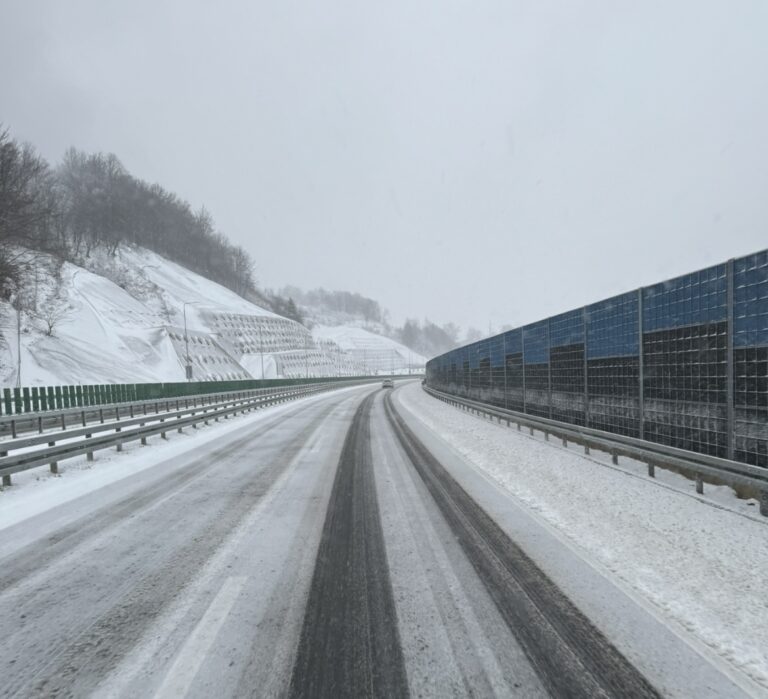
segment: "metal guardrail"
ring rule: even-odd
[[[375,380],[379,374],[359,376],[319,376],[285,379],[258,379],[215,381],[193,381],[160,383],[71,385],[41,386],[31,386],[12,388],[0,388],[0,418],[55,411],[66,409],[95,408],[110,405],[169,399],[182,399],[205,394],[227,394],[260,389],[275,390],[317,383],[346,383],[350,381]],[[405,378],[407,375],[398,375],[392,378]]]
[[[185,407],[192,407],[212,404],[233,396],[252,397],[263,395],[274,395],[281,391],[288,392],[301,387],[299,386],[282,387],[208,393],[181,397],[161,398],[88,406],[65,408],[0,417],[0,440],[9,437],[14,439],[25,432],[36,431],[40,433],[59,426],[63,430],[76,423],[84,426],[88,423],[112,418],[116,420],[154,413],[167,412]],[[315,385],[328,382],[315,382],[307,385]]]
[[[11,474],[47,465],[52,473],[59,473],[58,461],[84,454],[91,460],[95,451],[112,447],[121,452],[123,443],[139,440],[145,445],[148,437],[158,434],[165,439],[167,432],[175,429],[181,432],[185,426],[196,428],[200,422],[207,424],[230,416],[309,395],[346,386],[373,382],[375,380],[353,380],[349,382],[320,383],[284,388],[234,392],[211,401],[212,395],[200,396],[193,406],[180,407],[184,398],[142,402],[138,404],[120,404],[119,408],[132,409],[129,419],[120,419],[118,410],[116,419],[104,423],[102,413],[100,421],[87,424],[85,416],[87,409],[60,411],[63,418],[65,412],[80,415],[82,424],[76,427],[0,441],[0,474],[3,486],[11,485]],[[136,415],[150,403],[156,408],[154,412]],[[162,411],[160,406],[167,407],[174,403],[177,409]],[[42,444],[44,448],[34,448]]]
[[[444,393],[424,385],[423,389],[430,395],[449,404],[508,424],[516,423],[519,431],[526,426],[532,435],[536,429],[543,433],[547,441],[551,435],[561,439],[565,447],[569,441],[581,444],[588,455],[592,448],[611,454],[613,463],[617,465],[620,455],[647,463],[649,477],[655,477],[655,467],[663,468],[667,466],[694,473],[697,493],[703,494],[703,476],[731,486],[746,486],[756,489],[760,495],[759,511],[761,515],[768,517],[768,469],[718,457],[701,454],[640,439],[525,414]]]

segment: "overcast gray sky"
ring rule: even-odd
[[[0,121],[55,162],[68,146],[116,153],[131,172],[210,209],[222,231],[253,254],[261,284],[348,289],[379,299],[399,322],[407,315],[480,326],[519,324],[768,246],[768,4],[763,0],[574,1],[327,0],[323,2],[203,0],[3,0],[0,15]]]

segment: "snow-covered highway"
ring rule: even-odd
[[[26,503],[24,516],[0,520],[0,696],[124,696],[137,697],[320,696],[721,697],[762,696],[758,670],[749,677],[658,614],[580,548],[568,542],[493,476],[456,447],[461,429],[481,422],[457,412],[449,435],[435,425],[450,418],[450,408],[440,404],[435,413],[416,382],[389,392],[370,385],[339,390],[243,417],[157,449],[174,449],[148,468],[116,471],[114,478],[85,487],[56,503],[49,494],[67,480],[46,482],[45,508]],[[505,438],[533,442],[500,427],[482,425]],[[114,458],[139,462],[149,447]],[[553,446],[530,446],[532,463],[542,457],[535,451]]]

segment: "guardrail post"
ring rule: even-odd
[[[696,475],[696,492],[699,494],[703,494],[704,490],[702,477],[700,475]]]
[[[612,453],[611,451],[612,462],[614,465],[618,465],[618,456],[617,452],[613,451]]]
[[[568,446],[568,442],[567,437],[563,436],[562,439],[562,445],[563,447],[567,447]]]
[[[590,447],[588,443],[586,442],[584,442],[584,454],[586,455],[590,455]]]
[[[9,487],[12,485],[11,476],[10,474],[6,474],[2,476],[2,486],[5,487]]]
[[[652,462],[648,462],[647,467],[648,476],[654,478],[655,478],[655,466]]]
[[[768,517],[768,491],[760,491],[760,503],[759,510],[761,515]]]
[[[51,474],[58,474],[58,464],[56,461],[52,461],[49,466]],[[55,446],[55,442],[49,442],[47,447],[53,447]]]

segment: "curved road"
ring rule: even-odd
[[[210,440],[205,448],[160,465],[5,530],[0,547],[0,696],[247,697],[251,696],[342,697],[455,696],[598,697],[741,696],[740,690],[675,636],[636,610],[618,623],[648,625],[636,643],[590,620],[533,559],[511,526],[487,515],[470,474],[426,438],[414,417],[398,406],[397,393],[367,386],[300,401],[273,416],[241,417],[242,429]],[[670,672],[669,656],[688,671]],[[665,648],[663,660],[654,660],[653,647]]]

